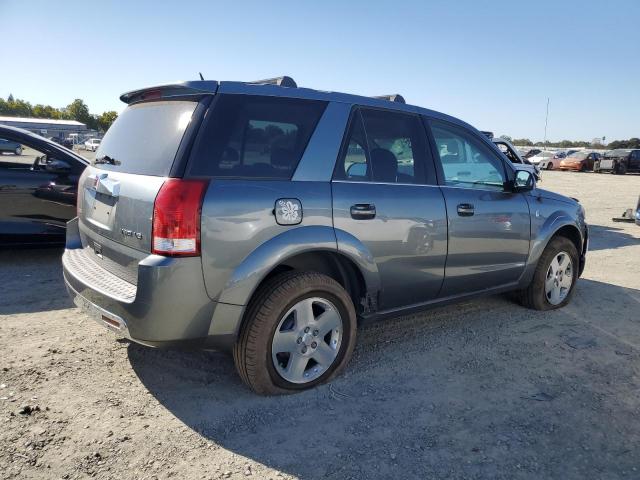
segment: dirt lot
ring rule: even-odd
[[[0,251],[0,478],[290,478],[366,479],[375,478],[536,478],[589,479],[640,478],[640,226],[611,223],[611,217],[634,205],[640,192],[640,177],[552,172],[545,172],[542,187],[580,198],[586,208],[592,237],[587,266],[572,304],[558,312],[542,313],[523,309],[502,296],[472,301],[365,327],[359,333],[358,346],[347,373],[330,384],[299,395],[276,398],[256,397],[240,383],[230,358],[221,354],[152,350],[122,341],[75,310],[64,292],[58,250]]]

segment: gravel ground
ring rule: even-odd
[[[589,479],[640,478],[640,226],[612,223],[611,217],[634,205],[640,190],[640,177],[552,172],[544,172],[543,187],[582,199],[593,234],[587,266],[572,303],[562,310],[544,313],[522,309],[503,295],[472,301],[361,328],[354,358],[343,376],[315,390],[287,397],[263,398],[254,395],[240,383],[230,358],[218,353],[152,350],[118,339],[75,309],[64,292],[58,250],[0,251],[0,478],[173,478],[182,479],[241,478],[361,479],[382,478],[536,478]]]

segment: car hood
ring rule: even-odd
[[[574,205],[579,205],[579,200],[569,197],[550,191],[544,189],[536,188],[534,193],[543,198],[559,201]]]

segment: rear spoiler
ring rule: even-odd
[[[215,94],[219,85],[219,81],[189,81],[177,83],[145,88],[132,91],[125,93],[120,96],[120,100],[126,104],[130,104],[142,101],[149,100],[182,96],[189,95],[198,95]]]

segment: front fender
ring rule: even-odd
[[[526,288],[532,280],[540,257],[550,241],[559,230],[567,226],[575,229],[581,240],[581,245],[584,241],[584,223],[578,211],[574,212],[568,212],[564,210],[554,210],[546,216],[542,213],[542,208],[539,208],[535,205],[531,205],[531,214],[532,214],[530,250],[527,265],[521,277],[520,284],[520,288]],[[579,248],[579,256],[582,253]],[[575,208],[579,209],[579,205]]]

